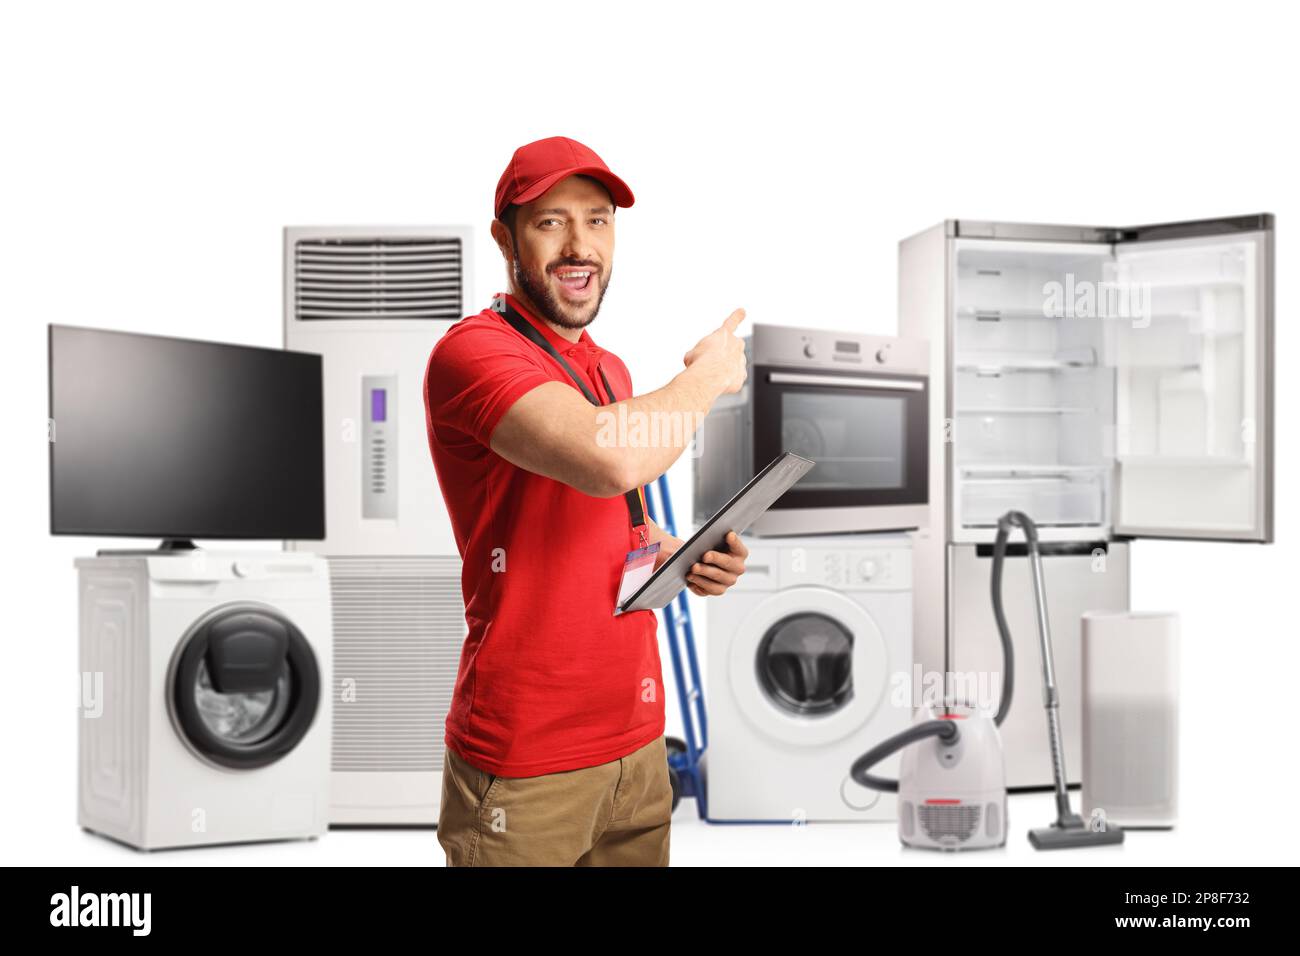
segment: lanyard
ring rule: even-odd
[[[499,300],[498,310],[515,330],[557,361],[591,404],[598,406],[603,405],[544,335],[514,309],[503,295]],[[632,529],[639,531],[642,545],[646,543],[646,525],[643,489],[639,486],[624,495],[628,507]],[[598,365],[597,369],[606,393],[614,403],[617,399],[602,368]]]

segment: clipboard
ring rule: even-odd
[[[741,534],[814,466],[816,462],[787,451],[776,458],[761,470],[687,540],[645,583],[614,611],[615,616],[633,611],[660,609],[670,603],[687,584],[686,577],[691,567],[709,550],[725,550],[725,537],[731,531]]]

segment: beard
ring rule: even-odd
[[[582,329],[592,322],[598,313],[612,275],[612,270],[593,271],[592,280],[600,280],[594,302],[576,307],[565,306],[552,291],[547,283],[544,275],[522,267],[517,257],[513,264],[513,276],[516,286],[527,298],[541,318],[559,327],[571,329]],[[562,260],[554,266],[556,270],[567,267],[590,268],[589,264]]]

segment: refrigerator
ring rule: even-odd
[[[1059,692],[1067,778],[1081,782],[1081,615],[1088,610],[1129,610],[1129,552],[1136,538],[1269,542],[1273,534],[1273,216],[1259,215],[1131,227],[1077,226],[950,220],[902,241],[899,250],[899,333],[930,340],[930,486],[928,524],[915,539],[915,643],[919,666],[956,696],[997,695],[1003,660],[990,600],[990,565],[997,518],[1014,507],[1030,515],[1041,531],[1045,585]],[[1005,569],[1003,596],[1014,649],[1014,702],[1001,728],[1007,763],[1007,785],[1017,790],[1052,786],[1041,664],[1029,569],[1020,532],[1014,531]]]

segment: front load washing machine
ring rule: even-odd
[[[848,774],[854,760],[874,744],[908,727],[911,718],[912,634],[911,547],[906,535],[864,535],[745,539],[749,552],[745,572],[726,595],[707,600],[707,674],[709,742],[705,757],[709,820],[723,822],[895,821],[897,796],[861,788]],[[879,766],[880,774],[897,776],[898,755]]]
[[[143,849],[307,837],[326,832],[330,797],[330,708],[332,626],[328,564],[317,555],[268,551],[226,554],[198,550],[177,554],[109,555],[78,560],[80,600],[79,822],[82,827]]]

